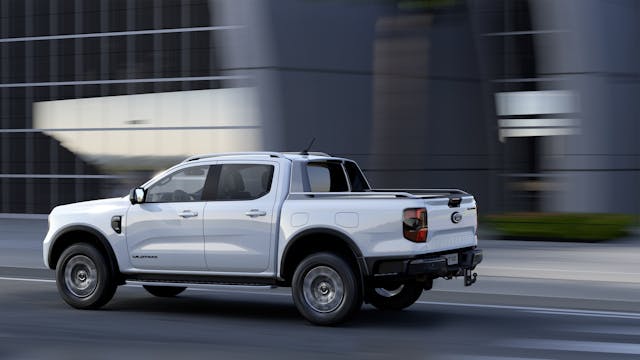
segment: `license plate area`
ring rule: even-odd
[[[457,265],[458,263],[458,253],[454,253],[452,254],[448,254],[444,255],[445,259],[446,257],[447,265]]]

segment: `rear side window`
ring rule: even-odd
[[[351,187],[351,191],[356,192],[362,192],[370,189],[363,174],[355,163],[347,161],[344,164],[349,180]]]
[[[274,166],[262,164],[224,164],[221,165],[216,194],[216,200],[252,200],[262,197],[270,192],[273,178]]]
[[[349,190],[345,174],[340,163],[336,162],[311,162],[307,164],[307,171],[309,182],[311,192],[343,192]]]

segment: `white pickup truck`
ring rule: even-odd
[[[71,306],[82,309],[94,309],[105,305],[113,296],[118,285],[129,283],[139,284],[155,296],[175,296],[186,288],[220,284],[263,285],[291,287],[295,305],[304,317],[315,324],[330,325],[344,321],[356,313],[365,301],[380,309],[402,309],[414,303],[424,290],[430,290],[434,278],[464,276],[465,286],[474,283],[477,275],[472,272],[482,259],[482,251],[477,248],[477,212],[474,197],[460,190],[373,190],[355,162],[321,153],[290,153],[258,152],[214,154],[194,156],[167,170],[134,190],[126,197],[83,202],[55,207],[49,217],[49,230],[43,243],[44,264],[55,271],[60,296]]]

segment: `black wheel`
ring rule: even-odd
[[[380,310],[401,310],[410,306],[416,302],[422,294],[425,284],[421,282],[417,282],[410,282],[392,285],[379,288],[373,287],[367,287],[367,301]]]
[[[187,288],[185,287],[163,286],[156,286],[144,285],[143,288],[153,295],[160,297],[173,297],[183,292]]]
[[[319,325],[334,325],[346,321],[360,309],[362,304],[362,293],[359,280],[351,266],[345,260],[331,253],[317,253],[309,256],[302,261],[295,270],[292,282],[292,291],[294,303],[301,314],[312,323]]]
[[[117,287],[114,275],[106,257],[92,245],[82,243],[72,245],[61,254],[56,267],[56,279],[58,291],[65,302],[73,307],[80,309],[95,309],[104,305],[112,299]]]

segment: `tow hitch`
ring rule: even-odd
[[[477,273],[472,273],[472,270],[470,269],[464,269],[464,285],[466,286],[470,286],[476,282],[477,280]]]

